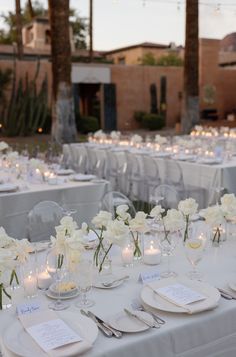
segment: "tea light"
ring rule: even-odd
[[[46,270],[44,271],[43,271],[39,273],[38,274],[37,278],[38,282],[38,288],[42,290],[45,290],[49,288],[49,287],[52,283],[52,278],[49,274],[47,270]]]
[[[37,280],[35,275],[29,274],[24,280],[24,284],[25,292],[26,296],[31,297],[35,296],[37,291]]]
[[[122,260],[125,266],[127,266],[132,265],[133,261],[133,254],[134,250],[132,245],[131,244],[127,244],[127,246],[122,249],[121,256],[122,256]]]
[[[154,247],[154,243],[152,240],[149,247],[145,249],[144,250],[143,262],[146,264],[153,265],[160,264],[161,258],[161,250],[156,247]]]

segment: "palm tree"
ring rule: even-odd
[[[71,52],[69,30],[69,0],[49,0],[49,10],[51,30],[51,49],[52,63],[53,85],[52,121],[52,138],[60,143],[67,142],[71,142],[76,140],[76,132],[74,108],[71,79]]]
[[[199,49],[198,26],[198,12],[199,0],[186,0],[186,13],[185,48],[184,73],[184,81],[183,102],[181,124],[181,128],[183,133],[189,133],[192,127],[199,122]]]
[[[16,22],[16,27],[17,45],[17,56],[20,61],[23,57],[23,50],[22,33],[22,23],[21,8],[21,4],[20,0],[15,0],[15,4]]]

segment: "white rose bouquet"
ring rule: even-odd
[[[147,214],[141,211],[138,211],[135,216],[134,218],[129,221],[129,228],[131,235],[133,239],[134,247],[134,257],[137,259],[141,259],[142,253],[142,251],[140,247],[140,234],[147,233],[150,229],[148,225],[147,216]]]
[[[224,214],[220,205],[217,205],[209,207],[201,212],[201,214],[205,220],[208,225],[212,227],[214,233],[212,241],[217,243],[219,244],[221,236],[222,229],[221,227],[224,222],[225,222],[224,215]]]
[[[195,214],[197,213],[198,205],[198,203],[193,198],[189,198],[179,202],[178,207],[178,209],[182,214],[184,218],[185,222],[184,238],[184,242],[187,240],[188,236],[189,226],[191,217]]]
[[[31,244],[25,239],[20,240],[12,238],[6,233],[3,227],[0,227],[0,309],[2,309],[2,303],[3,293],[11,299],[11,296],[7,293],[5,285],[7,284],[12,285],[15,280],[18,285],[19,281],[16,271],[17,266],[24,263],[27,259],[29,254],[32,250]],[[4,274],[9,272],[11,272],[10,276],[9,281],[5,281]]]

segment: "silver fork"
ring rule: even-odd
[[[143,311],[149,313],[159,325],[163,325],[167,322],[152,312],[148,311],[150,310],[145,309],[141,303],[138,299],[134,299],[131,304],[131,307],[135,310]]]

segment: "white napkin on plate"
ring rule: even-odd
[[[93,345],[88,341],[86,341],[83,337],[83,340],[69,345],[62,346],[58,348],[49,351],[47,354],[52,357],[68,357],[75,356],[79,354],[83,353],[90,349]],[[41,311],[35,312],[31,314],[22,315],[18,316],[18,317],[22,324],[25,329],[34,325],[49,321],[58,318],[58,316],[54,311],[48,310],[43,310],[45,311]]]

